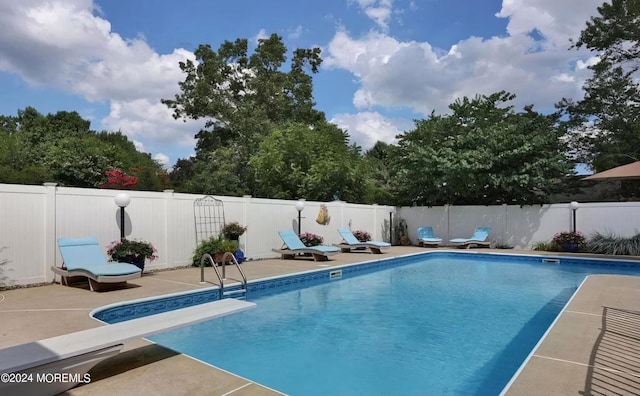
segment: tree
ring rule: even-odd
[[[531,106],[525,107],[524,112],[515,113],[512,107],[503,105],[516,97],[503,91],[487,96],[479,96],[471,100],[466,97],[451,104],[452,114],[443,116],[433,113],[428,119],[416,121],[416,129],[400,135],[397,157],[398,167],[394,177],[397,197],[404,204],[438,205],[447,204],[528,204],[544,202],[548,195],[558,189],[560,179],[571,172],[571,165],[565,156],[560,138],[561,132],[557,127],[558,114],[546,116],[533,111]]]
[[[16,117],[0,116],[0,182],[13,183],[40,184],[44,182],[56,182],[66,186],[87,187],[97,187],[106,180],[105,171],[115,168],[130,169],[134,167],[138,170],[139,188],[160,189],[161,167],[146,153],[139,153],[129,139],[119,132],[113,133],[104,131],[99,134],[90,129],[90,121],[84,119],[76,112],[61,111],[54,114],[43,115],[31,106],[19,111]]]
[[[564,126],[577,162],[589,164],[596,171],[602,171],[640,159],[640,90],[638,70],[640,64],[640,0],[613,0],[598,7],[599,16],[593,17],[587,23],[574,47],[579,48],[584,47],[597,53],[599,62],[589,67],[593,72],[592,77],[587,80],[584,86],[585,93],[584,98],[578,101],[565,98],[556,105],[567,118]]]
[[[381,141],[377,141],[372,148],[365,153],[364,158],[371,169],[372,175],[368,189],[371,202],[382,204],[395,204],[395,198],[392,192],[392,176],[395,150],[396,146],[385,143]]]
[[[186,189],[195,192],[204,187],[203,181],[210,181],[214,173],[218,178],[215,193],[253,194],[255,188],[252,176],[247,165],[252,155],[256,153],[261,141],[273,131],[276,126],[289,122],[300,122],[311,125],[324,121],[324,114],[314,109],[312,77],[309,73],[317,73],[322,61],[319,48],[294,50],[289,72],[282,70],[287,58],[287,50],[280,36],[273,34],[268,38],[260,40],[253,54],[248,55],[248,39],[238,39],[234,42],[224,41],[216,53],[209,45],[200,45],[195,52],[196,62],[190,60],[180,63],[180,68],[186,75],[184,81],[180,83],[181,92],[172,99],[162,99],[163,103],[173,110],[175,118],[207,119],[205,128],[197,134],[196,155],[188,169],[193,172],[194,180],[183,184]],[[208,191],[214,187],[210,184],[206,184]]]
[[[121,168],[122,164],[112,161],[116,154],[114,149],[100,141],[94,136],[89,135],[82,138],[65,138],[57,142],[46,151],[44,157],[44,164],[49,171],[53,181],[65,186],[92,188],[98,187],[106,178],[104,171],[111,168]]]
[[[360,149],[356,146],[348,146],[348,135],[333,124],[325,123],[313,127],[300,123],[294,123],[277,129],[261,143],[258,153],[252,158],[249,164],[255,175],[257,196],[286,199],[302,198],[325,201],[340,199],[352,202],[366,202],[366,188],[369,177],[368,169],[360,154]]]

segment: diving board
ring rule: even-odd
[[[0,382],[0,394],[56,395],[75,386],[80,382],[36,382],[36,373],[71,374],[71,378],[81,379],[86,372],[102,360],[117,354],[125,342],[182,327],[255,308],[255,303],[231,299],[216,301],[94,328],[6,348],[0,350],[0,373],[33,373],[33,380],[22,382]]]

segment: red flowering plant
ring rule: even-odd
[[[138,182],[138,176],[128,175],[123,171],[119,169],[115,168],[115,169],[105,171],[105,175],[108,180],[100,185],[101,188],[114,189],[129,189],[134,187]]]
[[[558,248],[565,251],[576,251],[583,247],[586,243],[586,239],[583,234],[577,231],[566,231],[555,234],[552,240],[552,244]]]
[[[371,241],[372,239],[371,234],[366,231],[361,230],[357,230],[352,232],[356,239],[360,242],[364,242]]]
[[[300,234],[299,238],[304,244],[307,247],[320,245],[323,243],[323,239],[324,238],[319,235],[307,232],[305,233]]]

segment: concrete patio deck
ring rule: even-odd
[[[574,395],[611,394],[615,390],[622,394],[640,394],[640,277],[609,275],[590,276],[550,330],[518,377],[505,395]],[[129,282],[129,288],[103,292],[90,292],[88,288],[62,286],[58,284],[29,288],[0,291],[0,348],[51,337],[103,325],[89,317],[90,311],[105,304],[208,287],[212,284],[200,284],[200,268],[186,268],[151,273]],[[277,395],[281,393],[147,341],[141,339],[126,344],[122,353],[99,364],[91,372],[91,382],[67,391],[65,395],[103,395],[124,394],[151,395]],[[339,254],[326,263],[307,260],[261,260],[241,264],[249,279],[255,279],[388,257],[433,250],[416,247],[392,247],[383,256],[364,253]],[[216,278],[211,268],[205,268],[206,279],[210,281]],[[235,268],[228,267],[228,276],[236,278]],[[533,253],[525,252],[498,250],[502,253]]]

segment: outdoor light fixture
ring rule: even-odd
[[[577,229],[576,224],[576,212],[578,209],[580,205],[579,202],[575,201],[571,201],[573,202],[570,202],[569,206],[572,211],[572,232],[576,232]]]
[[[298,212],[298,235],[302,234],[301,233],[301,213],[304,208],[304,199],[300,199],[295,203],[295,207]]]
[[[130,196],[125,193],[120,193],[115,196],[114,200],[116,205],[120,208],[120,218],[121,240],[125,238],[125,207],[129,206],[130,200]]]

